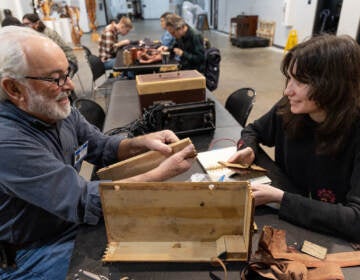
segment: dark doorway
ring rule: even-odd
[[[319,0],[317,6],[313,30],[313,35],[318,34],[325,33],[336,34],[341,11],[342,4],[343,0]]]

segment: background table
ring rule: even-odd
[[[155,63],[143,64],[135,64],[127,66],[128,65],[124,65],[123,60],[123,53],[120,49],[117,53],[115,62],[113,68],[114,71],[130,71],[134,72],[135,75],[140,74],[144,74],[156,72],[159,72],[161,67],[167,67],[178,68],[179,63],[173,59],[169,60],[169,64],[162,64],[161,61]]]
[[[223,278],[223,273],[219,267],[215,267],[210,264],[176,263],[120,263],[102,264],[101,259],[107,244],[105,227],[103,222],[96,226],[81,225],[78,233],[67,279],[73,279],[73,275],[80,269],[103,275],[112,279],[117,280],[125,276],[135,280],[164,279],[200,279],[211,279],[208,272],[212,270],[217,277]],[[343,240],[304,229],[280,220],[277,215],[277,210],[265,206],[256,208],[255,215],[255,221],[260,231],[253,235],[253,253],[256,249],[262,226],[267,225],[286,230],[287,234],[287,243],[301,245],[305,239],[328,248],[328,253],[352,251],[350,244]],[[105,124],[104,131],[127,124],[140,116],[140,109],[134,81],[119,81],[114,84],[107,116]],[[198,151],[206,151],[211,141],[225,137],[237,140],[240,134],[241,127],[223,107],[216,99],[216,128],[214,133],[197,135],[190,138]],[[291,190],[292,185],[267,155],[263,152],[260,156],[257,163],[269,170],[269,176],[275,186],[284,187]],[[240,271],[244,264],[239,262],[226,265],[229,270],[228,279],[240,279]],[[204,172],[196,161],[190,170],[172,179],[176,181],[186,181],[193,173]],[[345,279],[359,279],[360,267],[343,268]],[[232,145],[227,141],[219,141],[215,147],[222,147]],[[208,97],[213,98],[212,94],[208,92]]]

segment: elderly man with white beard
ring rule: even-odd
[[[77,227],[83,223],[95,225],[102,216],[101,204],[98,189],[99,181],[87,181],[78,174],[83,159],[98,166],[104,166],[149,150],[156,150],[169,155],[172,149],[166,144],[179,140],[172,131],[162,131],[129,139],[118,136],[107,136],[85,120],[77,109],[70,107],[68,96],[75,86],[70,78],[71,70],[64,53],[57,44],[35,31],[21,27],[9,26],[0,30],[0,195],[0,279],[65,279],[74,243]],[[162,181],[190,169],[192,159],[188,158],[194,153],[194,147],[190,144],[181,151],[170,156],[157,167],[143,174],[125,179],[129,181]],[[74,157],[80,149],[83,157]]]

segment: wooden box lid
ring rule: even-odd
[[[147,94],[162,93],[178,91],[183,91],[195,89],[206,89],[206,80],[204,76],[196,70],[183,70],[181,71],[149,74],[137,75],[136,78],[136,84],[137,90],[139,95]]]
[[[170,144],[169,145],[172,149],[172,153],[167,156],[157,151],[149,151],[119,162],[105,167],[98,170],[97,174],[101,180],[120,180],[126,178],[132,177],[146,172],[158,166],[165,159],[173,154],[178,152],[183,149],[188,145],[192,144],[190,138],[186,138]],[[197,156],[196,155],[196,151],[194,151],[193,157]]]
[[[146,182],[141,183],[119,182],[100,183],[100,192],[108,241],[108,246],[103,257],[103,261],[108,262],[142,262],[210,262],[215,256],[227,261],[247,261],[250,256],[254,206],[253,198],[248,182]]]

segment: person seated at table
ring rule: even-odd
[[[229,162],[250,164],[256,159],[260,143],[275,148],[275,162],[298,191],[296,193],[287,191],[285,186],[277,186],[283,189],[268,185],[253,185],[252,189],[256,205],[271,203],[280,203],[280,208],[278,214],[280,218],[303,227],[354,241],[360,242],[360,92],[360,47],[355,40],[348,36],[323,35],[314,37],[297,45],[286,54],[282,62],[281,69],[286,79],[286,85],[283,98],[271,108],[269,112],[243,129],[238,144],[239,150],[230,158]]]
[[[164,33],[161,37],[160,41],[162,46],[168,47],[168,48],[174,44],[175,42],[175,38],[167,31],[166,24],[166,17],[172,14],[173,13],[167,12],[166,12],[162,14],[160,18],[160,24],[162,29],[166,31]]]
[[[131,43],[130,39],[126,39],[118,41],[118,35],[126,36],[130,31],[133,27],[131,20],[128,17],[124,16],[118,21],[113,21],[103,29],[99,42],[99,55],[100,59],[104,62],[105,69],[108,70],[112,69],[114,65],[118,48],[125,46]]]
[[[118,136],[106,136],[86,120],[76,108],[70,106],[68,96],[74,87],[69,70],[69,64],[64,53],[58,45],[48,38],[28,28],[9,26],[0,29],[0,154],[0,279],[65,279],[74,244],[75,236],[79,224],[84,223],[94,225],[102,218],[102,212],[99,194],[99,181],[88,181],[78,174],[83,159],[97,166],[104,166],[149,150],[157,150],[170,156],[155,168],[145,173],[126,179],[126,181],[162,181],[190,169],[194,150],[193,145],[189,145],[177,153],[171,155],[171,148],[165,144],[179,140],[169,129],[129,139]]]
[[[51,39],[57,44],[60,46],[60,47],[64,52],[69,63],[73,70],[71,74],[75,74],[78,70],[78,62],[76,57],[72,49],[62,38],[56,31],[48,27],[42,22],[37,14],[30,13],[23,15],[22,21],[24,26],[30,27],[35,30],[41,33],[42,33]]]
[[[17,18],[13,16],[9,15],[8,17],[7,15],[1,23],[2,28],[3,27],[12,25],[17,26],[22,26],[22,25],[21,21]]]
[[[168,47],[163,46],[161,49],[163,51],[168,50],[172,51],[175,55],[179,57],[181,69],[184,70],[195,69],[202,73],[204,72],[205,66],[205,52],[203,42],[203,38],[201,34],[196,31],[185,22],[183,18],[175,14],[171,14],[166,17],[166,27],[169,33],[175,38],[175,42],[172,46]]]

